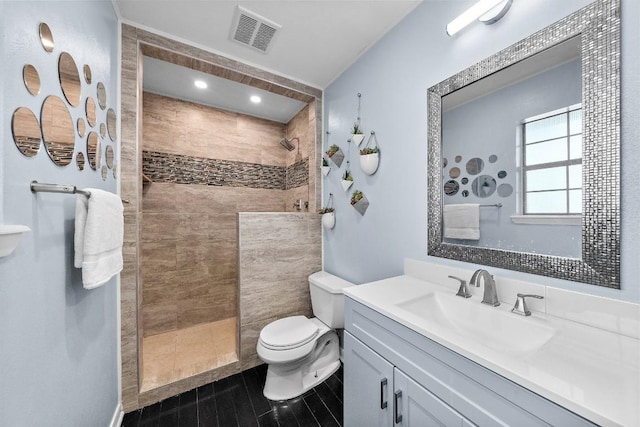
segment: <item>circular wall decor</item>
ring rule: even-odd
[[[103,111],[106,107],[107,103],[107,99],[106,90],[104,84],[100,81],[97,85],[97,92],[98,104]]]
[[[40,88],[41,84],[38,71],[33,65],[28,64],[23,67],[23,80],[26,88],[31,95],[38,95],[40,92]]]
[[[106,164],[109,169],[113,168],[114,164],[114,151],[112,146],[108,145],[105,149],[105,154]]]
[[[82,171],[84,170],[85,166],[85,158],[83,153],[82,152],[78,152],[76,156],[76,164],[79,170]]]
[[[88,124],[90,127],[94,127],[96,124],[96,106],[94,100],[90,97],[88,97],[85,104],[85,108],[86,116]]]
[[[87,84],[91,84],[92,78],[92,74],[90,66],[87,64],[86,63],[83,67],[84,74],[85,80]]]
[[[466,164],[466,171],[471,175],[476,175],[480,173],[484,168],[484,163],[482,159],[476,157],[469,160]]]
[[[86,129],[85,124],[85,120],[82,118],[78,118],[77,123],[77,128],[78,134],[82,139],[85,135]]]
[[[449,172],[449,176],[452,178],[458,178],[460,175],[460,169],[457,167],[453,167]]]
[[[498,195],[501,197],[509,197],[513,192],[513,187],[509,184],[502,184],[498,186],[497,191]]]
[[[100,163],[100,144],[98,136],[94,131],[90,131],[88,135],[87,140],[87,145],[86,149],[89,165],[93,170],[97,170]]]
[[[48,25],[44,22],[39,24],[39,33],[41,42],[43,47],[45,51],[50,52],[54,51],[54,42],[52,34],[50,29]]]
[[[60,56],[58,65],[59,79],[63,93],[65,97],[71,106],[78,106],[80,102],[81,86],[80,78],[76,64],[72,56],[66,52],[62,52]]]
[[[474,195],[481,198],[485,198],[491,196],[495,192],[496,188],[496,182],[494,178],[488,175],[481,175],[474,179],[472,183],[472,191]]]
[[[111,108],[109,108],[107,112],[107,123],[108,133],[111,140],[114,141],[116,140],[116,115],[115,111]]]
[[[61,166],[65,166],[71,163],[73,155],[75,143],[75,132],[73,122],[70,114],[64,102],[58,96],[50,95],[45,100],[42,107],[41,118],[41,128],[45,147],[49,156],[56,165]]]
[[[459,189],[459,185],[457,181],[453,180],[448,180],[444,185],[444,192],[447,196],[451,196],[456,195]]]
[[[14,142],[21,153],[28,157],[33,156],[38,153],[40,146],[42,137],[41,130],[35,115],[31,110],[25,107],[20,107],[14,111],[11,124]]]

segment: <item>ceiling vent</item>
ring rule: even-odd
[[[278,30],[282,28],[281,25],[275,23],[238,5],[231,30],[231,39],[245,45],[265,53],[269,50],[272,42]]]

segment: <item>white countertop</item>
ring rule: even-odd
[[[397,304],[435,291],[451,293],[449,288],[404,275],[344,289],[344,294],[419,333],[542,396],[600,425],[623,426],[640,426],[640,340],[549,315],[534,313],[525,320],[553,327],[558,332],[538,350],[528,353],[513,353],[496,350],[439,325],[434,325],[417,315],[402,309]],[[499,308],[482,305],[477,295],[463,302],[481,305],[483,310],[499,310],[510,312],[511,306],[503,303]]]

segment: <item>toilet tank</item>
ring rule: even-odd
[[[309,275],[309,283],[312,306],[314,316],[331,328],[344,328],[344,303],[343,288],[355,285],[354,284],[327,272],[321,271]]]

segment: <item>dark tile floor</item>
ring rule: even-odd
[[[283,427],[334,426],[342,426],[343,418],[343,398],[342,367],[328,379],[300,397],[286,401],[269,401],[261,394],[266,376],[266,365],[260,366],[181,394],[125,415],[122,427],[178,427],[279,426]]]

